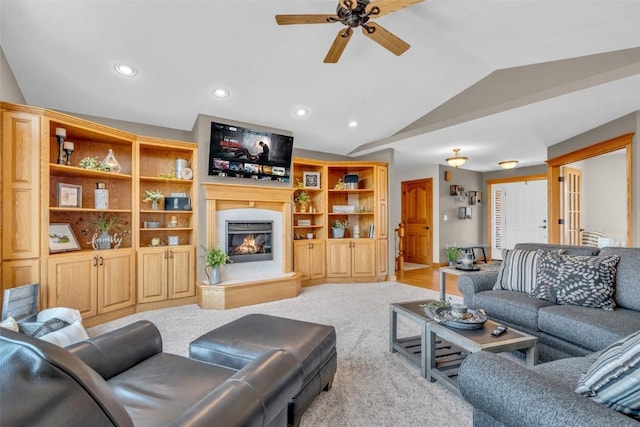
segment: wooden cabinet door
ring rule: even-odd
[[[98,252],[98,313],[105,313],[127,307],[135,304],[135,300],[133,276],[132,253],[130,250],[121,250],[115,251],[106,251],[103,253]]]
[[[2,127],[2,157],[3,161],[2,174],[2,229],[4,230],[2,242],[2,260],[33,259],[40,257],[41,222],[40,217],[40,117],[36,115],[18,112],[4,112]]]
[[[380,239],[377,243],[377,276],[386,276],[389,274],[388,265],[389,252],[388,245],[388,240],[384,239]]]
[[[374,277],[376,274],[376,240],[370,239],[354,239],[351,244],[352,248],[352,277]]]
[[[166,300],[168,296],[168,288],[167,284],[168,280],[167,270],[168,260],[168,254],[166,248],[146,248],[138,251],[138,302],[143,303]]]
[[[294,243],[294,271],[301,274],[301,280],[308,280],[311,278],[310,263],[310,250],[309,248],[310,242],[305,240],[295,240]]]
[[[351,272],[352,268],[351,263],[351,240],[345,239],[329,239],[327,242],[327,277],[347,278],[352,276]]]
[[[326,248],[325,241],[321,240],[311,242],[311,249],[308,251],[309,255],[309,268],[308,268],[310,279],[320,279],[325,277],[326,273]]]
[[[48,263],[48,276],[49,280],[48,287],[49,307],[67,307],[79,310],[83,318],[92,317],[98,314],[97,298],[98,286],[97,270],[98,258],[96,254],[81,254],[50,257]]]
[[[195,280],[194,276],[195,264],[195,251],[193,247],[171,247],[167,249],[168,255],[168,298],[170,299],[187,297],[195,295]]]

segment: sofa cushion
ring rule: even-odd
[[[604,237],[605,233],[598,231],[583,231],[582,234],[582,245],[589,246],[593,246],[598,247],[598,239]]]
[[[640,330],[629,336],[610,345],[600,356],[597,360],[581,378],[575,392],[591,397],[596,401],[604,404],[618,411],[632,416],[640,421]]]
[[[538,243],[519,243],[514,246],[514,249],[529,250],[535,251],[536,250],[554,251],[566,255],[574,255],[595,256],[599,254],[600,250],[598,247],[556,244]]]
[[[540,309],[538,316],[538,326],[541,331],[589,350],[594,351],[603,349],[612,343],[640,329],[640,312],[618,308],[613,311],[607,311],[593,308],[569,305],[550,305]]]
[[[503,262],[501,263],[495,285],[493,290],[508,290],[527,293],[530,293],[534,287],[536,282],[536,274],[539,255],[537,251],[533,251],[514,249],[513,250],[505,249],[503,252]]]
[[[586,357],[569,357],[536,365],[531,369],[541,375],[552,381],[556,381],[564,387],[573,390],[581,377],[589,368],[593,364],[594,360]]]
[[[613,310],[615,303],[613,297],[615,290],[616,267],[620,258],[616,255],[600,256],[579,256],[559,255],[547,252],[540,252],[539,256],[536,280],[536,285],[531,295],[558,304],[569,304]]]
[[[616,280],[615,301],[618,306],[629,309],[640,311],[640,248],[605,247],[601,251],[600,256],[616,255],[621,258],[617,266]]]
[[[549,302],[533,298],[526,293],[503,290],[492,290],[478,293],[475,297],[474,302],[476,308],[482,308],[492,318],[505,320],[515,324],[524,326],[532,330],[538,330],[538,313],[540,308],[553,305]]]

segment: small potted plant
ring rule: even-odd
[[[303,191],[298,191],[295,197],[294,201],[299,204],[300,212],[306,212],[307,208],[308,205],[311,200],[311,196],[307,192],[302,190]]]
[[[205,250],[205,272],[209,284],[217,284],[221,282],[220,270],[220,266],[227,264],[232,262],[228,254],[218,247],[212,247]]]
[[[109,213],[105,214],[101,213],[92,220],[92,225],[95,227],[96,231],[100,233],[95,240],[95,248],[99,250],[107,249],[111,249],[111,237],[109,232],[117,227],[118,217],[114,215]]]
[[[333,221],[332,221],[331,225],[333,236],[333,238],[342,238],[344,237],[345,229],[349,226],[348,221],[347,219],[343,220],[337,219]]]
[[[151,202],[152,204],[152,210],[158,210],[158,205],[160,200],[164,197],[160,190],[156,189],[157,190],[146,190],[145,193],[145,197],[142,202]]]
[[[446,254],[449,264],[449,266],[455,266],[461,250],[455,244],[446,248]]]

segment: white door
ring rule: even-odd
[[[542,180],[528,181],[492,185],[492,259],[502,259],[502,249],[511,249],[518,243],[548,243],[547,208],[547,180]]]

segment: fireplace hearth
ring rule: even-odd
[[[242,221],[226,221],[226,242],[227,252],[232,261],[236,263],[259,261],[272,260],[273,258],[272,238],[273,226],[273,221],[254,221],[244,220]]]

